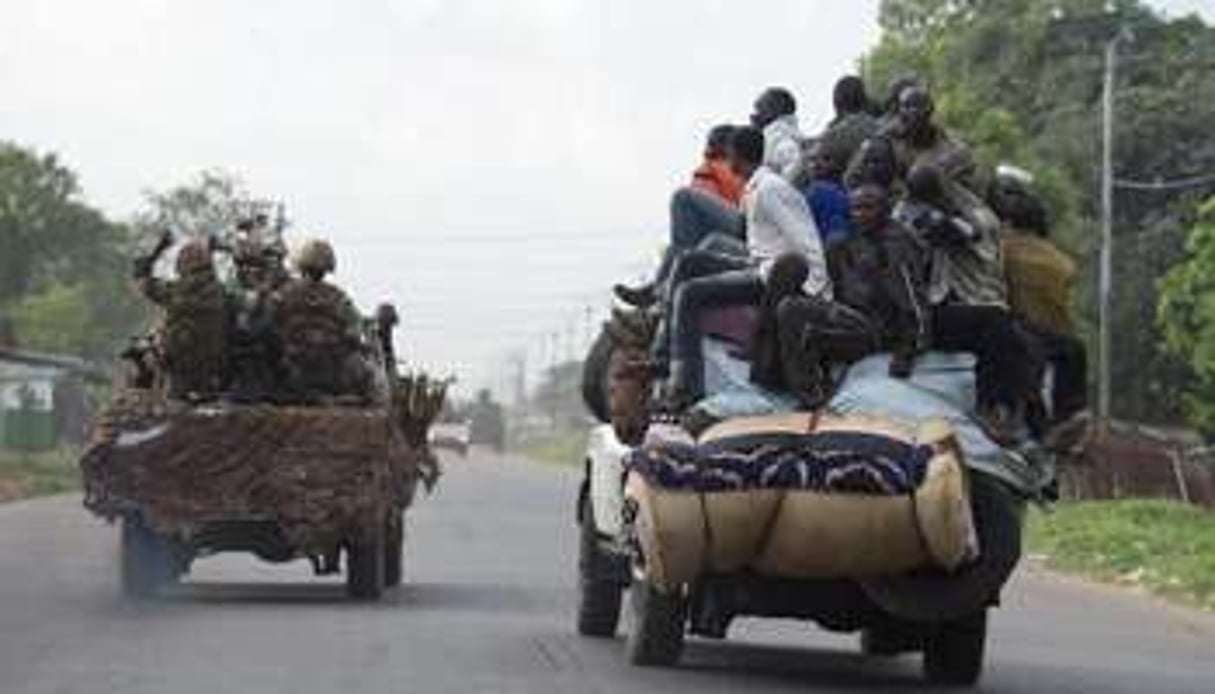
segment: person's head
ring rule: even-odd
[[[855,164],[849,174],[848,187],[853,188],[865,184],[874,184],[887,189],[892,186],[898,174],[898,166],[893,145],[889,139],[882,137],[871,137],[864,141],[855,156]]]
[[[399,324],[399,316],[396,308],[393,303],[386,302],[380,304],[376,310],[375,317],[376,323],[384,329],[390,330]]]
[[[304,243],[300,248],[295,259],[295,265],[298,272],[304,277],[318,282],[336,269],[336,258],[332,246],[324,240],[313,239]]]
[[[765,141],[763,133],[755,127],[742,127],[736,129],[731,136],[728,151],[728,159],[732,170],[739,176],[745,180],[749,179],[752,175],[763,163]]]
[[[889,194],[886,188],[872,183],[866,183],[852,189],[849,194],[850,212],[853,223],[859,232],[871,234],[881,232],[889,222],[890,214],[890,201]]]
[[[919,85],[919,80],[909,75],[902,75],[891,80],[887,87],[886,96],[883,104],[886,115],[891,116],[897,115],[901,96],[906,89]]]
[[[1049,236],[1051,223],[1050,216],[1045,203],[1031,188],[1032,177],[1027,178],[1015,175],[1009,175],[999,172],[992,184],[988,202],[1003,222],[1015,229],[1032,233],[1045,238]]]
[[[712,128],[707,135],[704,154],[707,159],[723,159],[727,156],[729,145],[732,135],[736,128],[732,125],[728,124],[721,124]]]
[[[935,111],[935,103],[929,91],[921,85],[914,85],[903,90],[899,95],[898,115],[907,134],[912,135],[924,133],[930,129]]]
[[[753,106],[753,112],[751,116],[751,122],[754,127],[761,129],[782,117],[795,114],[797,109],[796,100],[790,91],[781,87],[769,87],[756,100]]]
[[[254,289],[263,285],[269,274],[266,256],[259,244],[247,238],[240,238],[235,242],[232,252],[232,258],[238,283],[245,289]]]
[[[906,181],[907,194],[910,199],[923,203],[936,205],[941,203],[945,194],[945,183],[943,174],[937,167],[927,164],[921,164],[912,167],[907,176]]]
[[[840,148],[825,140],[819,139],[810,146],[808,153],[808,158],[811,176],[815,180],[835,182],[839,182],[847,165],[847,160]]]
[[[183,278],[205,276],[214,274],[214,267],[212,261],[210,248],[207,241],[197,240],[192,240],[183,245],[176,256],[175,268],[178,276]]]
[[[837,115],[844,115],[869,112],[871,104],[864,81],[860,77],[853,75],[847,75],[836,82],[833,93],[833,102]]]

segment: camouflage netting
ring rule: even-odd
[[[81,460],[88,508],[109,519],[136,508],[155,530],[185,537],[208,522],[235,520],[275,520],[291,543],[305,552],[322,553],[344,538],[378,526],[392,507],[403,509],[411,501],[421,470],[431,464],[429,450],[409,446],[387,410],[331,407],[293,408],[252,405],[214,405],[193,408],[166,400],[154,392],[132,390],[121,393],[104,413],[94,441]]]

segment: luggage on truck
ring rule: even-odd
[[[745,570],[779,578],[827,578],[876,576],[935,566],[950,571],[976,556],[978,550],[962,461],[948,425],[929,423],[913,434],[888,420],[864,417],[840,417],[793,414],[731,420],[708,431],[698,444],[642,447],[629,456],[626,494],[632,507],[634,528],[648,582],[671,589],[706,574]]]

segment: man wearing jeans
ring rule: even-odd
[[[661,297],[662,289],[681,255],[698,247],[708,238],[716,235],[737,241],[741,248],[744,235],[744,221],[738,206],[742,194],[743,182],[730,168],[726,156],[729,140],[736,127],[729,125],[718,125],[710,131],[706,144],[703,161],[693,174],[691,184],[676,191],[670,200],[670,238],[659,268],[651,282],[638,287],[615,285],[614,291],[618,298],[631,305],[645,307],[653,304]]]
[[[765,279],[775,260],[783,254],[795,253],[806,257],[809,272],[803,289],[810,294],[830,298],[830,282],[819,234],[809,208],[802,194],[778,174],[764,166],[764,135],[755,128],[740,128],[731,137],[729,156],[732,169],[746,181],[742,202],[746,226],[747,258],[742,258],[705,251],[694,251],[683,256],[677,264],[670,283],[674,290],[670,299],[668,319],[672,400],[676,407],[691,404],[702,396],[703,364],[701,344],[700,316],[706,309],[731,305],[757,303],[762,295]],[[663,349],[660,336],[659,352]]]

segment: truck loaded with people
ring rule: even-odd
[[[399,374],[392,342],[397,316],[391,304],[383,304],[370,318],[361,316],[345,292],[325,278],[337,268],[334,250],[326,241],[310,240],[298,247],[293,274],[287,269],[284,239],[259,214],[240,223],[227,239],[190,236],[180,243],[167,230],[153,249],[136,260],[134,279],[145,296],[161,308],[159,324],[124,354],[131,368],[100,418],[94,438],[81,459],[87,509],[121,525],[121,578],[124,591],[133,598],[150,598],[188,572],[194,559],[219,552],[246,551],[271,562],[308,558],[317,574],[345,573],[349,596],[372,600],[401,580],[405,514],[420,482],[429,488],[438,478],[437,460],[427,446],[427,429],[444,404],[446,385],[419,374]],[[173,278],[158,276],[158,262],[170,249],[176,249]],[[217,270],[216,255],[228,255],[233,277],[225,284]]]
[[[581,529],[579,630],[596,637],[615,633],[626,589],[633,616],[626,653],[636,664],[674,664],[686,633],[722,639],[737,615],[812,619],[831,631],[860,632],[863,651],[876,657],[921,651],[929,680],[972,685],[981,675],[988,613],[1018,562],[1024,506],[1054,498],[1054,464],[1084,447],[1088,426],[1085,348],[1074,332],[1068,308],[1076,265],[1049,240],[1050,218],[1030,173],[1010,164],[984,165],[960,139],[937,123],[931,90],[915,78],[897,80],[882,105],[874,103],[861,79],[849,75],[835,85],[835,119],[814,138],[801,135],[794,96],[784,88],[768,88],[755,102],[749,125],[713,127],[691,183],[671,196],[669,244],[653,277],[639,286],[616,285],[617,308],[586,359],[583,390],[588,407],[604,424],[592,432],[577,510]]]

